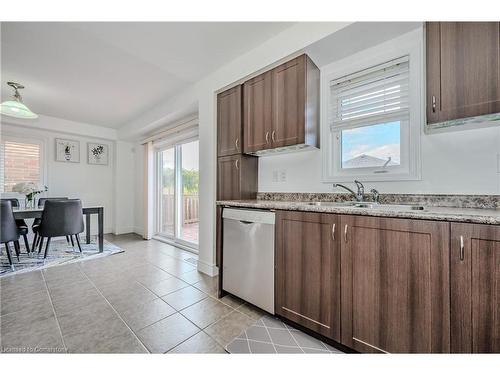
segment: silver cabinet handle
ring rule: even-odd
[[[344,237],[346,243],[347,241],[348,226],[346,223],[344,230]]]
[[[336,225],[337,224],[333,223],[332,228],[332,239],[335,240],[335,231]]]
[[[436,98],[433,94],[432,99],[432,112],[435,113],[436,111]]]
[[[238,146],[239,142],[239,138],[236,138],[235,143],[236,150],[239,151],[239,144]]]
[[[239,169],[239,159],[236,159],[235,161],[235,165],[236,169]]]
[[[273,143],[274,141],[275,143],[275,137],[276,131],[274,130],[273,129],[271,137]]]
[[[266,142],[267,145],[269,142],[269,132],[266,132],[265,138]]]
[[[462,235],[460,237],[460,260],[463,261],[464,259],[465,254],[464,253],[464,239]]]

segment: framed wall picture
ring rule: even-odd
[[[62,162],[66,162],[79,163],[80,161],[80,142],[75,140],[61,139],[57,138],[55,139],[56,147],[56,161]]]
[[[99,143],[91,143],[87,143],[88,155],[88,164],[99,165],[108,165],[109,153],[109,148],[107,144]]]

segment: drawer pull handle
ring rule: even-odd
[[[464,240],[463,236],[460,236],[460,260],[463,261],[464,259],[465,254],[464,253]]]

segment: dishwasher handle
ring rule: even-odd
[[[239,220],[239,222],[246,225],[253,224],[255,223],[251,221]]]

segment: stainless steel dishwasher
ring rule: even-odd
[[[223,289],[228,292],[270,313],[274,314],[274,236],[275,214],[269,211],[224,208],[222,216],[223,220]]]

